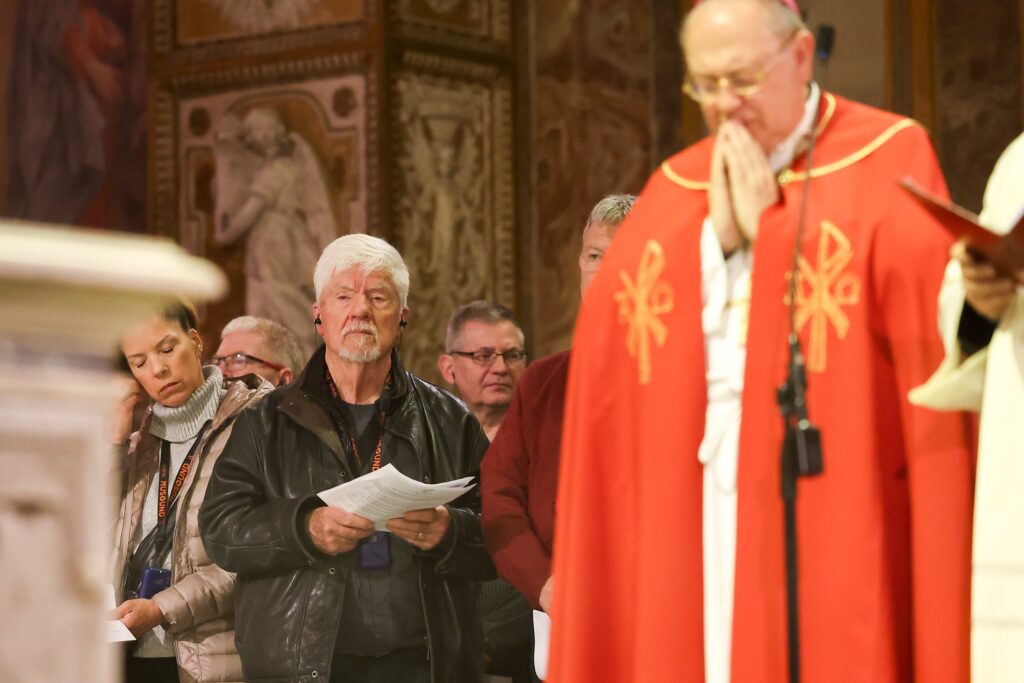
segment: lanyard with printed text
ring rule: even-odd
[[[376,413],[377,418],[380,426],[380,431],[374,453],[374,456],[371,467],[371,472],[380,469],[382,450],[382,440],[384,429],[385,415],[384,410]],[[342,400],[336,385],[330,373],[329,368],[325,372],[325,380],[332,395],[337,400]],[[362,464],[355,437],[351,432],[353,430],[345,430],[350,431],[349,436],[350,444],[358,466],[360,471],[362,470]]]
[[[191,469],[193,460],[209,421],[200,430],[180,467],[169,492],[170,444],[167,440],[162,440],[158,484],[157,510],[158,520],[162,522],[165,518],[168,510],[174,503]]]

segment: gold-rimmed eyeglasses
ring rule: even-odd
[[[780,57],[785,53],[786,49],[800,31],[795,31],[786,38],[775,53],[759,68],[755,71],[747,73],[737,73],[727,76],[695,76],[688,74],[682,88],[683,92],[700,104],[705,104],[717,97],[722,90],[727,89],[740,99],[752,96],[761,90],[770,71]]]

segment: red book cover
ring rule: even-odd
[[[900,186],[922,205],[942,226],[958,240],[965,240],[972,251],[977,255],[989,261],[1007,276],[1013,277],[1024,266],[1024,213],[1011,230],[1004,235],[993,231],[981,224],[977,215],[945,198],[926,190],[910,177],[904,177],[899,182]]]

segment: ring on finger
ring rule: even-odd
[[[423,531],[419,531],[417,535],[417,540],[419,541],[423,541],[424,539],[424,535]]]

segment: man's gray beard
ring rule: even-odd
[[[360,337],[367,341],[357,349],[353,350],[349,349],[344,346],[344,334],[343,337],[343,342],[338,355],[346,361],[357,363],[368,363],[378,360],[383,354],[383,350],[377,347],[378,337],[375,330],[373,330],[374,334],[370,337]]]
[[[339,355],[345,360],[356,363],[368,363],[378,360],[384,354],[383,350],[374,345],[373,347],[355,350],[350,350],[343,347],[339,350]]]

